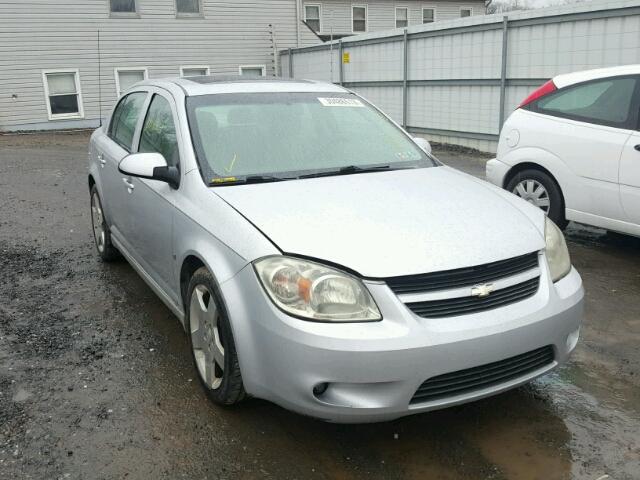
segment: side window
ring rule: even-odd
[[[151,102],[142,129],[138,151],[143,153],[154,152],[162,154],[166,160],[168,165],[175,166],[179,164],[179,152],[176,132],[173,115],[169,102],[163,96],[155,94]]]
[[[135,131],[147,94],[146,92],[134,92],[124,97],[119,103],[114,111],[109,128],[109,137],[128,151],[131,151]]]
[[[622,77],[604,79],[585,83],[557,91],[538,100],[533,106],[533,110],[545,114],[573,119],[586,122],[622,128],[630,127],[630,122],[634,120],[631,110],[632,100],[636,84],[636,78]]]

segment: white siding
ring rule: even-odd
[[[367,25],[367,31],[371,32],[395,28],[395,7],[407,7],[409,11],[409,26],[422,24],[422,7],[432,7],[436,9],[436,20],[448,20],[460,18],[460,7],[472,8],[474,15],[481,15],[485,14],[484,0],[459,1],[453,0],[435,0],[431,1],[409,0],[404,1],[398,0],[365,0],[361,1],[355,0],[350,1],[346,0],[304,0],[304,4],[321,4],[322,16],[322,34],[329,35],[333,25],[333,34],[352,34],[351,15],[351,5],[367,5],[368,20]]]
[[[274,75],[274,51],[268,25],[274,25],[277,50],[297,46],[296,17],[296,0],[231,0],[225,1],[203,0],[203,18],[176,18],[175,0],[139,0],[139,18],[109,18],[109,0],[0,0],[0,130],[40,128],[62,128],[95,125],[99,120],[98,75],[98,30],[100,30],[102,111],[104,117],[116,100],[114,69],[118,67],[148,67],[149,78],[178,76],[180,65],[209,65],[212,74],[237,74],[239,65],[267,65],[267,75]],[[84,121],[48,121],[42,78],[42,69],[79,69],[84,105]],[[300,22],[301,46],[319,42]]]

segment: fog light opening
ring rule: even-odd
[[[319,397],[325,393],[327,389],[329,384],[326,382],[316,384],[313,388],[313,393],[315,397]]]

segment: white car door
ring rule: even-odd
[[[638,227],[636,234],[640,234],[640,132],[634,132],[628,139],[621,158],[619,175],[621,202],[628,221],[637,225]]]
[[[586,82],[563,88],[542,98],[533,105],[530,111],[544,115],[544,119],[535,123],[540,144],[562,160],[574,175],[574,179],[565,188],[566,207],[570,218],[580,215],[579,219],[594,224],[602,224],[605,218],[624,222],[625,214],[621,205],[618,173],[623,149],[636,124],[638,114],[630,108],[636,89],[636,77],[612,77]]]

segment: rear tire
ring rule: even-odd
[[[186,312],[185,325],[187,326],[189,342],[195,367],[201,384],[211,400],[220,405],[231,405],[239,402],[245,397],[245,393],[233,336],[228,316],[213,276],[205,267],[201,267],[193,275],[189,283],[188,294],[186,300]]]
[[[102,261],[107,262],[111,262],[120,258],[120,253],[111,242],[110,231],[105,218],[101,200],[96,185],[93,185],[90,190],[92,230],[97,251]]]
[[[527,169],[515,174],[506,185],[507,190],[543,210],[547,215],[559,228],[563,229],[567,226],[568,222],[565,217],[565,210],[564,201],[561,189],[555,180],[549,175],[541,170],[533,169]]]

